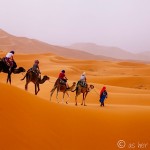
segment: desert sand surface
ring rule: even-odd
[[[150,64],[146,63],[125,61],[83,60],[65,58],[51,53],[45,53],[41,54],[17,54],[14,56],[18,66],[22,66],[27,70],[32,66],[35,59],[40,60],[40,69],[42,73],[42,76],[47,75],[50,77],[50,81],[46,81],[45,83],[40,85],[40,91],[36,97],[34,94],[34,86],[31,82],[28,87],[28,92],[24,90],[25,81],[20,80],[26,74],[12,74],[12,85],[6,84],[6,74],[0,72],[0,99],[1,103],[0,108],[0,117],[1,123],[0,127],[1,139],[0,150],[47,150],[51,149],[72,150],[88,149],[90,150],[109,149],[114,150],[119,149],[116,143],[120,140],[124,140],[126,144],[124,149],[130,149],[131,144],[134,144],[134,149],[139,149],[139,144],[141,143],[145,144],[145,149],[150,149],[150,69]],[[56,91],[54,94],[50,103],[50,92],[59,73],[62,69],[66,69],[66,74],[70,87],[73,82],[77,82],[83,72],[86,72],[87,78],[87,82],[94,85],[95,88],[88,94],[86,101],[87,106],[85,107],[80,105],[82,98],[81,94],[78,98],[78,106],[75,106],[75,93],[70,93],[69,105],[62,101],[62,93],[59,93],[59,104],[56,100]],[[105,107],[100,107],[99,102],[99,91],[104,85],[107,87],[108,97],[105,103]],[[6,53],[0,52],[0,57],[3,57]],[[65,100],[68,98],[65,95]]]

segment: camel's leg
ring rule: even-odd
[[[86,95],[87,97],[88,92],[86,92],[84,98],[84,106],[88,106],[85,104]]]
[[[68,97],[66,101],[66,104],[68,104],[68,100],[70,99],[70,96],[68,92],[66,90],[66,93]]]
[[[63,92],[62,103],[64,103],[65,92]]]
[[[9,72],[7,78],[7,84],[9,82],[11,85],[11,74]]]
[[[28,89],[28,85],[30,81],[28,78],[28,76],[26,76],[26,81],[25,88],[26,92]]]
[[[59,103],[58,97],[59,87],[57,87],[56,98],[57,102]]]
[[[50,102],[52,97],[52,96],[57,86],[54,86],[52,90],[50,92]]]
[[[7,79],[6,83],[8,83],[9,79],[7,74]]]
[[[27,92],[28,88],[28,83],[26,83],[25,85],[25,89]]]
[[[35,95],[37,95],[37,86],[35,82]]]
[[[77,107],[77,99],[78,95],[76,95],[75,98],[75,104]]]
[[[38,91],[37,94],[40,90],[40,87],[38,83]]]
[[[52,96],[55,90],[54,90],[50,92],[50,102],[52,97]]]
[[[83,96],[81,105],[83,105],[84,101],[85,93],[83,93]]]
[[[77,98],[79,94],[77,90],[76,93],[75,100],[75,104],[77,107]]]
[[[35,84],[35,88],[36,94],[34,95],[37,95],[40,90],[39,85],[40,84]]]

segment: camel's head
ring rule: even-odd
[[[90,85],[90,89],[94,89],[94,86],[92,85]]]
[[[18,67],[20,68],[15,69],[17,68],[13,69],[13,73],[16,74],[27,71],[22,67]]]
[[[87,92],[90,92],[93,88],[94,90],[94,86],[93,85],[89,85],[88,90],[87,88]]]
[[[73,86],[77,85],[76,84],[76,82],[73,82]]]
[[[49,80],[51,78],[49,77],[45,75],[46,76],[43,76],[44,81],[45,80]]]
[[[19,72],[26,72],[26,71],[23,67],[20,67],[17,69],[21,71]]]

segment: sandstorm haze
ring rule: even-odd
[[[37,39],[51,44],[63,46],[67,46],[75,43],[82,42],[86,42],[95,43],[99,45],[119,47],[120,48],[128,51],[137,53],[138,52],[150,51],[150,20],[149,22],[150,14],[150,10],[149,8],[150,4],[150,0],[120,0],[94,0],[90,1],[84,0],[37,0],[39,1],[33,0],[12,0],[14,1],[6,0],[0,0],[1,3],[0,8],[0,20],[1,18],[0,28],[14,35]]]

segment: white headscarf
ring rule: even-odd
[[[81,74],[85,76],[87,74],[84,72]]]

